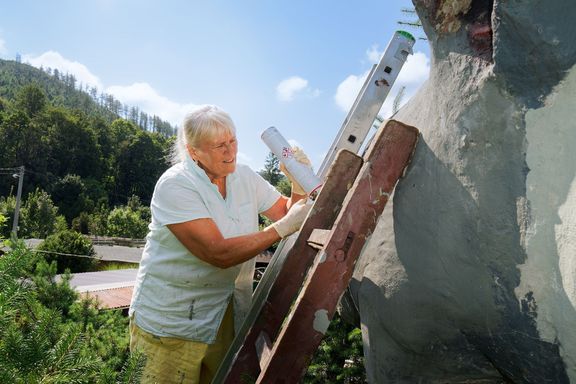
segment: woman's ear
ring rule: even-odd
[[[193,161],[197,162],[196,150],[192,147],[190,145],[186,144],[186,147],[189,154]]]

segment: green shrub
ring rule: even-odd
[[[151,217],[149,208],[141,206],[140,199],[136,196],[132,196],[128,201],[127,205],[113,209],[108,216],[107,221],[107,234],[110,236],[141,239],[145,237],[148,232],[148,226]]]
[[[130,356],[128,349],[128,319],[118,311],[100,311],[94,302],[88,300],[76,301],[70,299],[76,295],[69,286],[67,277],[56,283],[54,268],[19,242],[11,244],[12,250],[0,258],[0,383],[93,383],[97,384],[120,383],[138,383],[141,375],[144,359],[136,354]]]
[[[347,323],[336,313],[331,322],[326,334],[317,351],[308,369],[304,379],[304,383],[311,384],[322,384],[326,383],[337,384],[355,384],[366,383],[365,369],[364,366],[362,338],[361,330]]]
[[[64,217],[58,213],[58,207],[55,206],[49,194],[38,188],[28,195],[22,207],[20,215],[21,219],[18,234],[20,238],[39,238],[43,239],[59,230],[64,226],[65,230],[66,223]]]
[[[6,219],[4,227],[0,227],[0,237],[6,238],[10,238],[10,234],[12,227],[11,223],[13,222],[16,202],[16,198],[13,196],[6,197],[0,197],[0,214]]]
[[[49,264],[55,260],[57,264],[57,273],[64,273],[67,268],[73,273],[85,272],[94,270],[97,262],[96,254],[92,242],[81,234],[71,230],[65,230],[49,236],[36,248],[43,256]]]
[[[6,226],[6,224],[7,220],[5,216],[0,213],[0,241],[3,237],[3,231]]]

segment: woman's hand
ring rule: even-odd
[[[290,180],[291,184],[292,192],[299,195],[306,195],[305,191],[289,172],[286,168],[282,162],[280,162],[280,169],[286,176]],[[297,147],[292,147],[293,158],[299,162],[311,168],[312,168],[311,162],[307,156],[302,149],[296,146]]]
[[[290,235],[299,230],[303,222],[307,216],[313,204],[311,202],[306,204],[306,200],[300,200],[295,204],[293,205],[284,217],[270,225],[279,235],[282,238],[286,237]]]

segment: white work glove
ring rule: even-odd
[[[313,204],[311,202],[307,204],[306,199],[302,199],[292,206],[285,216],[277,221],[270,225],[271,228],[275,229],[281,238],[287,237],[288,236],[299,230],[303,222],[307,216]]]
[[[300,185],[288,171],[282,162],[280,162],[280,169],[286,176],[290,180],[291,184],[292,192],[299,195],[306,195],[306,193]],[[311,168],[312,166],[310,161],[302,149],[296,146],[292,148],[293,158],[299,162]]]

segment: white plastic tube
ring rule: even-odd
[[[294,158],[292,148],[288,142],[275,127],[270,127],[261,133],[261,137],[264,142],[279,160],[279,161],[283,163],[287,170],[295,179],[309,196],[317,193],[323,182],[318,178],[310,167],[300,162]]]

